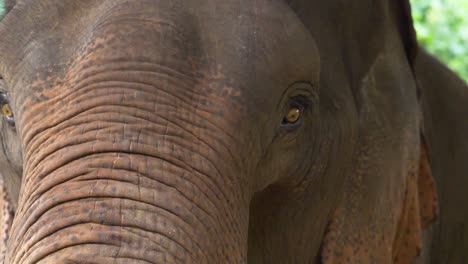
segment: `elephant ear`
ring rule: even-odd
[[[419,154],[415,160],[410,161],[411,166],[406,177],[402,203],[395,209],[395,220],[384,219],[369,227],[365,221],[350,226],[346,226],[348,216],[352,213],[353,208],[346,208],[351,202],[338,208],[331,217],[331,221],[325,234],[322,246],[321,257],[322,263],[362,263],[372,262],[379,263],[401,263],[410,263],[421,253],[423,229],[427,228],[436,218],[438,210],[438,199],[434,181],[432,176],[425,141],[421,139]],[[411,15],[411,8],[408,0],[387,1],[392,24],[396,26],[399,37],[403,45],[408,64],[414,73],[414,66],[418,49],[415,32]],[[382,210],[380,207],[375,210]]]
[[[421,47],[416,60],[416,77],[421,91],[422,113],[424,119],[423,130],[427,145],[429,157],[434,178],[437,184],[439,199],[440,215],[435,224],[428,233],[427,250],[423,254],[433,263],[467,263],[468,235],[467,225],[468,221],[468,197],[467,193],[468,185],[468,124],[467,120],[468,112],[468,83],[451,70],[440,61]]]
[[[429,163],[426,144],[422,138],[419,161],[415,173],[410,173],[407,178],[407,183],[403,207],[399,221],[393,247],[393,257],[394,263],[410,263],[415,257],[419,256],[422,248],[422,230],[428,227],[435,220],[438,213],[438,201],[437,194]]]
[[[423,135],[421,135],[421,140],[420,155],[418,163],[418,168],[415,173],[411,173],[407,178],[407,183],[403,207],[393,245],[393,255],[394,263],[409,263],[416,257],[420,255],[422,247],[422,231],[427,228],[436,220],[438,213],[438,201],[437,192],[431,170],[428,154],[428,149]],[[394,16],[405,50],[409,65],[412,69],[415,76],[415,62],[418,51],[417,37],[414,28],[411,12],[411,6],[409,0],[402,0],[398,1],[391,1]],[[418,98],[421,93],[419,85],[417,85]]]

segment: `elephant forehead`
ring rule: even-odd
[[[241,89],[245,88],[245,93],[267,94],[273,98],[278,98],[291,83],[298,81],[308,81],[314,83],[318,82],[320,69],[320,58],[315,41],[311,34],[303,25],[292,10],[282,1],[264,1],[225,1],[222,5],[211,3],[200,9],[199,14],[200,41],[204,51],[213,55],[218,64],[222,64],[229,76],[234,76]],[[218,8],[213,12],[214,7]]]
[[[229,82],[240,92],[270,93],[277,92],[279,98],[285,88],[295,81],[317,82],[319,74],[319,54],[313,37],[289,7],[281,1],[262,1],[176,1],[171,4],[156,4],[152,2],[144,4],[135,11],[135,3],[124,3],[115,11],[108,11],[109,15],[103,16],[95,24],[100,26],[108,24],[118,25],[114,27],[107,27],[107,32],[102,35],[107,38],[118,32],[121,46],[112,52],[136,52],[140,56],[145,52],[143,56],[151,58],[172,55],[173,59],[184,61],[190,60],[198,63],[197,67],[209,75],[216,75],[220,72],[229,78]],[[190,67],[187,72],[193,72]]]
[[[271,98],[278,98],[290,84],[296,81],[318,82],[319,72],[319,55],[313,37],[287,5],[280,1],[146,1],[60,1],[51,0],[40,4],[33,1],[26,3],[29,7],[20,6],[15,14],[35,17],[35,22],[27,21],[7,32],[13,37],[13,30],[30,32],[19,40],[14,37],[8,38],[16,45],[0,47],[9,50],[8,54],[15,54],[19,65],[29,69],[14,70],[13,66],[6,69],[13,74],[23,75],[14,79],[25,82],[17,86],[29,87],[31,83],[42,83],[46,80],[55,79],[64,79],[66,75],[75,74],[79,63],[98,64],[99,58],[125,58],[129,60],[142,60],[171,65],[166,65],[188,74],[193,74],[193,62],[197,63],[197,68],[206,74],[215,76],[219,73],[229,77],[227,81],[240,93],[279,95]]]

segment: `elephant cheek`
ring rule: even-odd
[[[81,120],[77,119],[62,124],[65,128],[57,127],[55,131],[48,131],[32,140],[31,144],[42,147],[27,149],[23,188],[16,217],[14,221],[6,263],[35,263],[43,261],[47,263],[84,262],[113,263],[118,260],[127,260],[133,263],[160,263],[171,262],[220,263],[223,258],[235,262],[243,262],[246,253],[248,205],[236,199],[239,189],[226,183],[226,175],[221,175],[222,162],[209,153],[207,146],[186,134],[183,140],[172,135],[176,130],[171,125],[146,122],[124,115],[103,114],[97,111]],[[114,110],[125,114],[125,109]]]

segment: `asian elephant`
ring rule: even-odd
[[[408,263],[418,256],[427,235],[422,230],[433,222],[438,212],[437,195],[431,173],[431,150],[441,133],[426,137],[424,117],[432,101],[422,101],[425,86],[416,81],[415,58],[418,50],[411,21],[409,2],[405,0],[318,1],[314,0],[189,0],[42,0],[18,0],[0,23],[0,60],[2,123],[0,164],[2,176],[2,248],[6,263],[339,263]]]

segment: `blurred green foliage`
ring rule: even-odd
[[[414,23],[418,36],[418,40],[424,47],[443,61],[452,69],[458,73],[463,79],[468,80],[468,0],[411,0]]]
[[[0,18],[2,17],[5,11],[5,7],[4,2],[3,0],[0,0]]]

